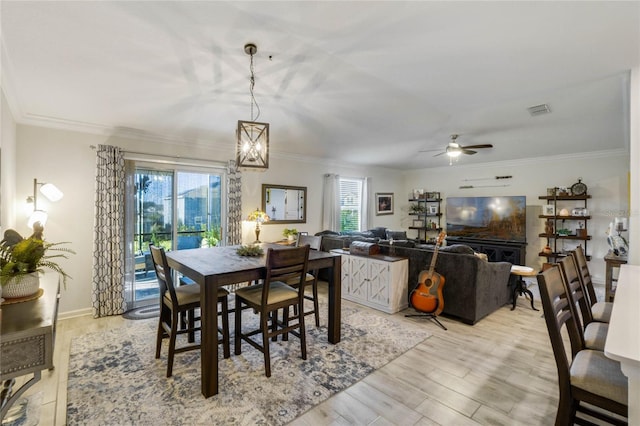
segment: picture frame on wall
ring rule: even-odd
[[[394,193],[375,193],[376,209],[376,215],[388,215],[394,213],[393,204]]]
[[[549,204],[547,205],[543,205],[543,215],[546,216],[555,216],[555,207],[553,204]]]

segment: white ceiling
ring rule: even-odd
[[[155,135],[192,143],[233,146],[237,119],[249,120],[249,58],[242,49],[246,42],[257,43],[255,95],[262,111],[258,121],[270,122],[272,153],[335,158],[345,162],[401,168],[445,166],[447,158],[419,150],[444,149],[451,133],[458,133],[460,145],[492,143],[494,147],[460,159],[459,165],[589,151],[629,149],[628,90],[629,70],[640,63],[640,2],[242,2],[57,2],[2,1],[0,5],[3,55],[2,82],[18,122]],[[531,118],[526,108],[545,102],[553,113]]]

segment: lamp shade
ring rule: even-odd
[[[50,183],[46,183],[40,188],[40,192],[49,200],[53,202],[59,201],[64,195],[56,186]]]
[[[28,227],[33,228],[33,225],[37,222],[41,222],[39,223],[43,226],[45,225],[48,218],[48,216],[46,212],[41,210],[34,210],[32,214],[30,216],[28,220]]]

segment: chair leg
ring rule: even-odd
[[[313,283],[312,287],[313,297],[314,311],[316,328],[320,326],[319,315],[319,310],[318,293],[317,280],[317,276]]]
[[[269,314],[271,319],[271,330],[274,335],[271,338],[272,341],[277,341],[278,336],[274,333],[277,331],[278,321],[278,310],[274,310],[276,311],[273,311]],[[286,308],[283,308],[283,322],[284,320],[284,313]],[[286,334],[283,338],[283,340],[286,340]]]
[[[192,309],[187,312],[187,318],[188,342],[190,343],[194,343],[195,341],[195,311]]]
[[[269,344],[269,332],[268,328],[269,326],[268,321],[269,313],[260,312],[260,325],[262,333],[263,341],[263,351],[265,367],[265,373],[266,377],[270,377],[271,375],[270,357]]]
[[[235,319],[234,342],[234,351],[235,355],[241,355],[241,326],[242,304],[238,297],[236,297],[235,312]]]
[[[303,360],[307,360],[306,335],[306,331],[304,319],[305,317],[301,306],[300,313],[298,317],[298,322],[300,330],[299,331],[299,335],[301,347],[301,356]]]
[[[171,377],[174,359],[175,352],[176,338],[179,318],[177,312],[173,311],[172,310],[171,329],[169,340],[168,354],[167,367],[167,372],[166,377]]]
[[[221,299],[222,311],[222,330],[223,350],[224,358],[230,358],[230,341],[229,330],[228,303],[228,299],[226,296]]]
[[[163,322],[162,313],[160,313],[159,321],[158,326],[156,344],[156,351],[155,358],[158,359],[160,358],[161,350],[161,346],[164,335]]]

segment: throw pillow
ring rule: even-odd
[[[397,231],[387,230],[386,233],[386,239],[401,240],[406,240],[407,238],[406,231]]]
[[[484,253],[474,252],[474,255],[479,258],[483,260],[488,262],[488,257],[486,253]]]
[[[369,232],[373,234],[373,236],[381,239],[385,239],[386,237],[386,227],[375,227],[377,228],[370,229]]]
[[[441,251],[462,254],[474,254],[474,250],[470,247],[462,244],[455,244],[453,245],[444,247],[440,249]]]

